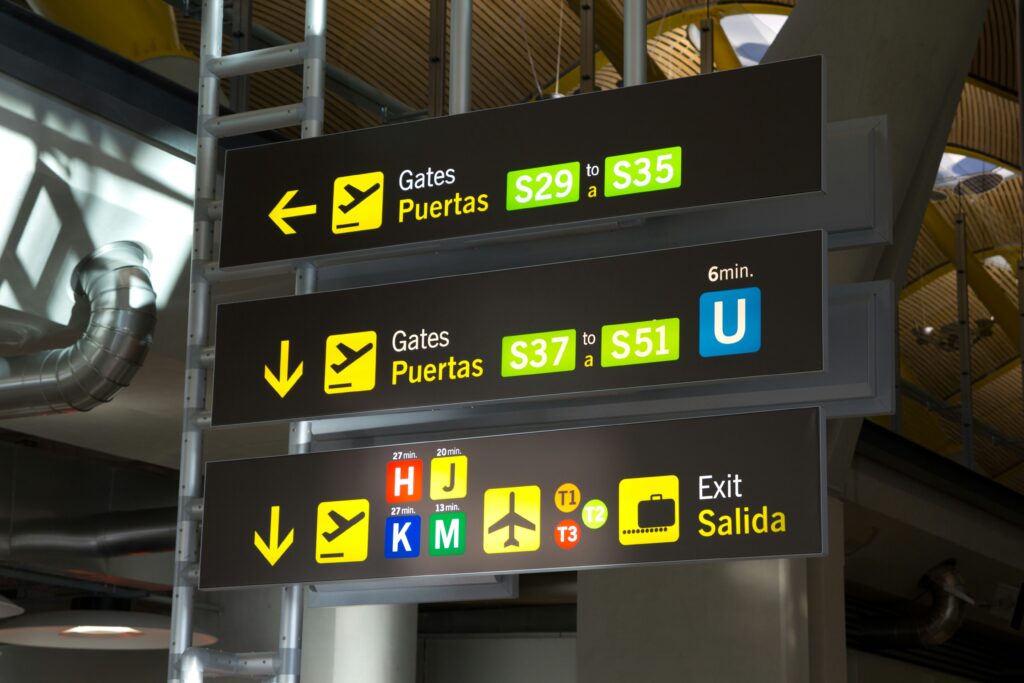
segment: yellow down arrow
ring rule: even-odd
[[[316,214],[318,205],[314,204],[300,206],[288,207],[288,204],[294,197],[299,190],[290,190],[285,193],[277,204],[268,215],[285,236],[295,234],[295,230],[286,222],[286,219]]]
[[[290,530],[284,540],[280,541],[279,536],[280,506],[272,506],[270,520],[269,543],[263,541],[258,531],[254,532],[254,545],[270,565],[274,566],[292,544],[294,539],[294,529]]]
[[[279,372],[276,376],[269,366],[265,366],[265,371],[264,375],[265,379],[281,398],[284,398],[302,376],[303,372],[304,363],[300,362],[293,373],[289,376],[288,368],[289,362],[290,340],[281,340],[280,345]]]

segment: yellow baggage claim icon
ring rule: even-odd
[[[540,518],[541,492],[539,486],[519,486],[517,487],[495,488],[486,490],[484,496],[484,531],[483,548],[485,553],[493,554],[537,551],[540,546]]]
[[[619,525],[618,530],[619,542],[623,545],[634,545],[677,542],[679,535],[679,479],[674,475],[634,478],[621,480],[619,484]]]
[[[375,330],[331,335],[326,339],[324,382],[324,390],[326,394],[334,394],[373,390],[375,383],[377,334]]]
[[[339,177],[334,180],[332,223],[332,233],[339,234],[376,229],[382,225],[384,176],[382,172],[366,173]]]

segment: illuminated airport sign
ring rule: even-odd
[[[226,267],[466,237],[552,225],[583,224],[668,213],[692,207],[822,191],[823,95],[820,56],[622,89],[229,151],[226,163],[220,265]]]
[[[211,589],[277,584],[482,573],[490,574],[718,559],[820,555],[824,552],[821,418],[816,408],[501,436],[213,463],[207,464],[200,588]]]
[[[212,418],[214,426],[576,394],[621,392],[707,381],[824,370],[823,235],[820,231],[396,284],[218,306]]]

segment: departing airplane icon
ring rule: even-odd
[[[322,532],[323,536],[329,543],[347,531],[360,521],[366,516],[364,511],[360,511],[351,518],[347,518],[341,514],[333,510],[329,510],[327,513],[333,523],[337,525],[336,529],[330,532],[326,531]]]
[[[344,188],[347,193],[352,197],[351,201],[343,203],[338,203],[338,209],[344,213],[347,213],[356,207],[382,187],[380,183],[375,183],[366,190],[361,190],[351,184],[346,184]]]
[[[504,543],[504,547],[517,546],[521,545],[515,537],[515,528],[520,527],[532,531],[536,529],[536,525],[515,512],[515,491],[509,492],[509,512],[488,528],[488,533],[494,533],[504,528],[508,528],[508,538]]]
[[[366,499],[324,501],[318,504],[316,515],[315,560],[317,564],[356,563],[365,561],[368,556],[370,502]]]
[[[330,365],[332,369],[335,373],[340,373],[346,368],[369,352],[373,347],[373,342],[369,342],[359,349],[355,350],[342,342],[334,344],[341,353],[344,358],[343,362]]]
[[[335,177],[333,187],[332,234],[340,234],[369,230],[380,228],[383,222],[384,173],[379,171]]]

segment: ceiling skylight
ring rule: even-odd
[[[734,49],[741,65],[745,67],[759,64],[768,48],[777,36],[788,17],[784,15],[774,14],[739,14],[725,17],[721,19],[721,26]]]

